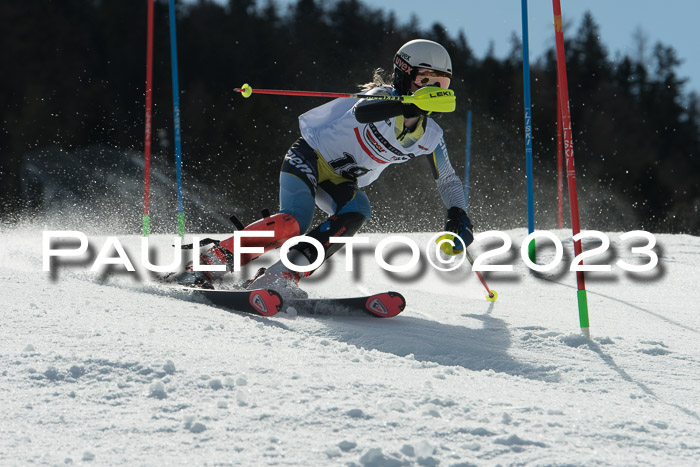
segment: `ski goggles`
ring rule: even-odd
[[[438,86],[444,89],[448,89],[451,81],[451,74],[446,72],[437,71],[432,69],[418,68],[414,84],[420,88],[427,86]]]

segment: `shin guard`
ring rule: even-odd
[[[242,232],[257,231],[274,231],[274,237],[241,237],[241,247],[260,247],[264,248],[264,253],[241,253],[241,266],[243,266],[270,250],[278,248],[287,240],[300,234],[299,225],[296,219],[292,215],[280,213],[261,219],[249,225]],[[220,242],[218,246],[209,250],[232,268],[233,264],[234,236]]]

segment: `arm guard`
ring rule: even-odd
[[[404,105],[399,101],[393,101],[389,100],[385,101],[381,100],[361,100],[354,106],[354,114],[357,121],[362,124],[375,122],[389,119],[403,114],[403,109]]]
[[[449,160],[444,140],[443,139],[432,154],[427,156],[439,191],[444,204],[446,208],[457,207],[466,210],[466,201],[461,180],[456,174]]]

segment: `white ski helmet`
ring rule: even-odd
[[[394,58],[394,69],[392,83],[393,87],[402,95],[410,94],[410,84],[416,77],[418,68],[423,68],[437,71],[447,73],[451,76],[452,72],[452,65],[450,56],[446,49],[438,43],[433,41],[422,39],[417,39],[408,42],[401,47],[397,52]]]

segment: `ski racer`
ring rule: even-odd
[[[447,212],[446,230],[458,234],[467,246],[473,241],[472,224],[466,213],[466,204],[462,185],[449,161],[442,130],[425,109],[395,100],[346,99],[340,98],[310,110],[299,117],[301,137],[293,144],[285,156],[280,173],[279,213],[261,219],[245,227],[244,232],[273,231],[275,237],[241,237],[241,247],[263,247],[265,252],[280,247],[287,239],[304,234],[317,240],[323,247],[324,261],[341,248],[342,244],[328,242],[331,237],[353,237],[371,217],[370,201],[361,188],[375,181],[389,165],[406,162],[419,156],[427,157]],[[364,86],[364,94],[411,95],[426,86],[449,87],[452,76],[451,58],[443,46],[433,41],[418,39],[405,43],[394,55],[392,85],[384,83],[379,73],[375,71],[374,81]],[[307,296],[298,286],[299,279],[310,274],[293,271],[279,260],[247,284],[248,289],[274,289],[284,296],[299,298]],[[225,265],[232,271],[234,242],[232,237],[216,244],[200,256],[200,264]],[[187,269],[173,277],[179,284],[210,289],[216,273],[195,271],[189,264]],[[301,242],[291,248],[286,258],[297,266],[307,266],[316,262],[319,253],[311,243]],[[331,217],[309,231],[316,204]],[[262,254],[241,253],[241,267]]]

